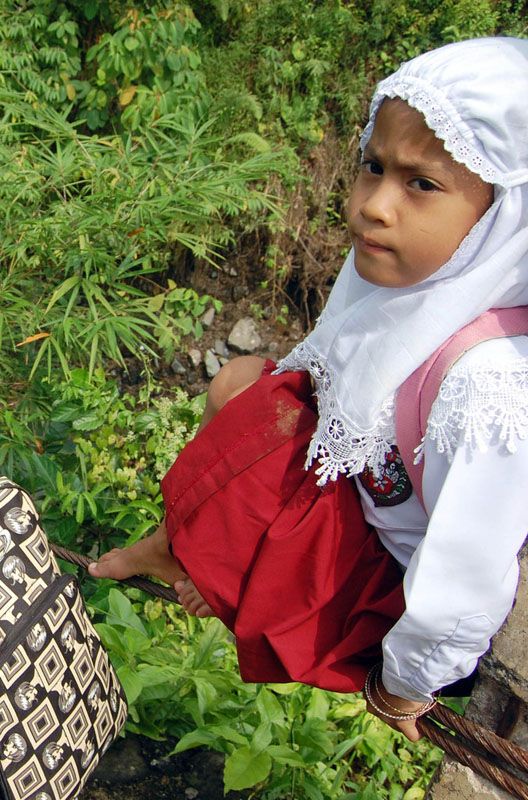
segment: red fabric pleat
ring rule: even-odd
[[[287,373],[279,375],[264,374],[255,384],[229,402],[183,451],[162,481],[170,547],[215,613],[235,635],[241,675],[245,681],[270,682],[298,681],[336,691],[355,691],[362,688],[368,667],[381,657],[380,641],[403,612],[402,575],[396,563],[380,543],[378,537],[365,523],[354,483],[343,476],[323,488],[317,486],[314,470],[303,470],[307,448],[317,421],[310,382],[306,373]]]

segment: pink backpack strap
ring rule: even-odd
[[[404,382],[398,391],[396,402],[396,437],[399,451],[415,492],[423,506],[422,484],[423,460],[418,464],[414,463],[415,449],[420,443],[424,436],[430,411],[441,384],[451,365],[470,348],[483,341],[503,337],[528,333],[528,306],[489,310],[451,336],[447,341]]]

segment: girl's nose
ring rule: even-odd
[[[381,223],[386,226],[392,225],[395,218],[396,202],[395,191],[390,187],[386,181],[379,181],[375,187],[370,187],[370,189],[364,196],[361,205],[360,210],[363,217],[370,222]]]

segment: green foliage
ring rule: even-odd
[[[2,2],[0,9],[0,86],[23,93],[30,102],[43,102],[57,108],[67,108],[76,95],[72,80],[81,70],[81,56],[78,25],[64,5],[55,2],[23,3]]]
[[[131,9],[119,23],[114,33],[107,32],[87,51],[87,62],[93,66],[95,74],[87,84],[83,84],[82,105],[88,109],[86,120],[91,129],[101,128],[122,109],[121,122],[124,127],[135,129],[164,115],[187,109],[197,118],[205,115],[209,105],[202,76],[199,70],[201,58],[192,45],[193,36],[200,27],[187,4],[176,3],[171,9],[155,9],[148,13],[143,13],[137,9]]]
[[[0,202],[6,210],[0,250],[0,283],[4,298],[11,299],[0,307],[0,352],[13,354],[13,346],[22,343],[31,377],[44,364],[49,376],[58,364],[66,376],[73,362],[86,364],[90,372],[106,358],[124,365],[124,350],[140,358],[155,355],[155,346],[174,350],[182,333],[199,333],[195,319],[210,298],[199,299],[188,290],[167,289],[156,280],[157,300],[145,291],[146,277],[169,267],[174,253],[180,248],[206,259],[220,258],[221,251],[235,236],[227,221],[251,213],[254,223],[275,207],[266,189],[258,190],[257,182],[267,180],[270,172],[280,167],[276,153],[261,153],[236,162],[224,156],[224,142],[211,132],[211,122],[199,126],[171,115],[156,120],[141,136],[87,137],[50,109],[34,110],[11,95],[3,97],[10,120],[0,127],[0,166],[5,178],[0,187]],[[158,299],[166,298],[164,312]]]
[[[302,142],[313,145],[321,141],[326,127],[331,120],[346,132],[351,132],[362,122],[374,80],[395,69],[400,62],[446,42],[506,32],[521,36],[526,30],[525,3],[488,0],[400,0],[396,3],[383,0],[348,2],[341,0],[252,0],[236,0],[223,4],[224,13],[212,19],[207,9],[217,5],[210,1],[204,5],[201,1],[191,3],[197,16],[204,23],[200,36],[210,42],[213,30],[215,48],[204,47],[203,63],[208,87],[230,124],[257,122],[260,133],[272,138],[285,138],[295,146]],[[245,85],[239,81],[244,75]]]
[[[261,800],[290,797],[299,800],[336,800],[347,797],[398,800],[421,800],[428,778],[441,756],[422,742],[414,746],[366,713],[363,699],[357,695],[338,695],[296,684],[273,684],[262,686],[242,683],[237,673],[235,651],[218,619],[205,622],[183,615],[176,606],[151,600],[140,604],[138,592],[128,591],[129,598],[113,588],[108,595],[99,587],[89,602],[105,618],[97,626],[125,688],[130,705],[129,729],[159,738],[169,734],[180,738],[173,752],[177,753],[203,745],[225,754],[224,781],[226,790],[253,789]]]
[[[134,542],[158,525],[163,515],[158,481],[165,473],[196,428],[203,409],[203,398],[188,399],[179,388],[170,395],[156,396],[156,387],[149,385],[140,397],[120,393],[115,383],[107,381],[100,369],[91,378],[85,370],[72,370],[68,381],[44,381],[37,404],[35,397],[28,410],[21,403],[15,415],[8,407],[0,411],[0,468],[41,499],[41,510],[47,532],[58,542],[66,546],[79,546],[86,552],[95,548],[106,550],[116,545]]]

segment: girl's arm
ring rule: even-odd
[[[525,500],[528,483],[528,439],[515,436],[516,452],[508,452],[499,432],[521,395],[528,409],[528,397],[519,382],[523,372],[522,364],[520,371],[496,387],[501,403],[483,408],[483,422],[488,422],[493,433],[487,453],[459,444],[450,463],[444,454],[438,454],[435,442],[427,440],[425,448],[424,497],[429,518],[426,535],[411,558],[404,582],[406,611],[384,639],[383,685],[391,694],[421,703],[434,691],[470,674],[509,611],[514,599],[518,577],[517,555],[528,530],[528,504]],[[528,338],[520,337],[515,340],[497,340],[480,345],[465,355],[457,364],[474,370],[477,377],[482,366],[492,358],[502,366],[509,357],[524,358],[525,380],[528,375]]]

